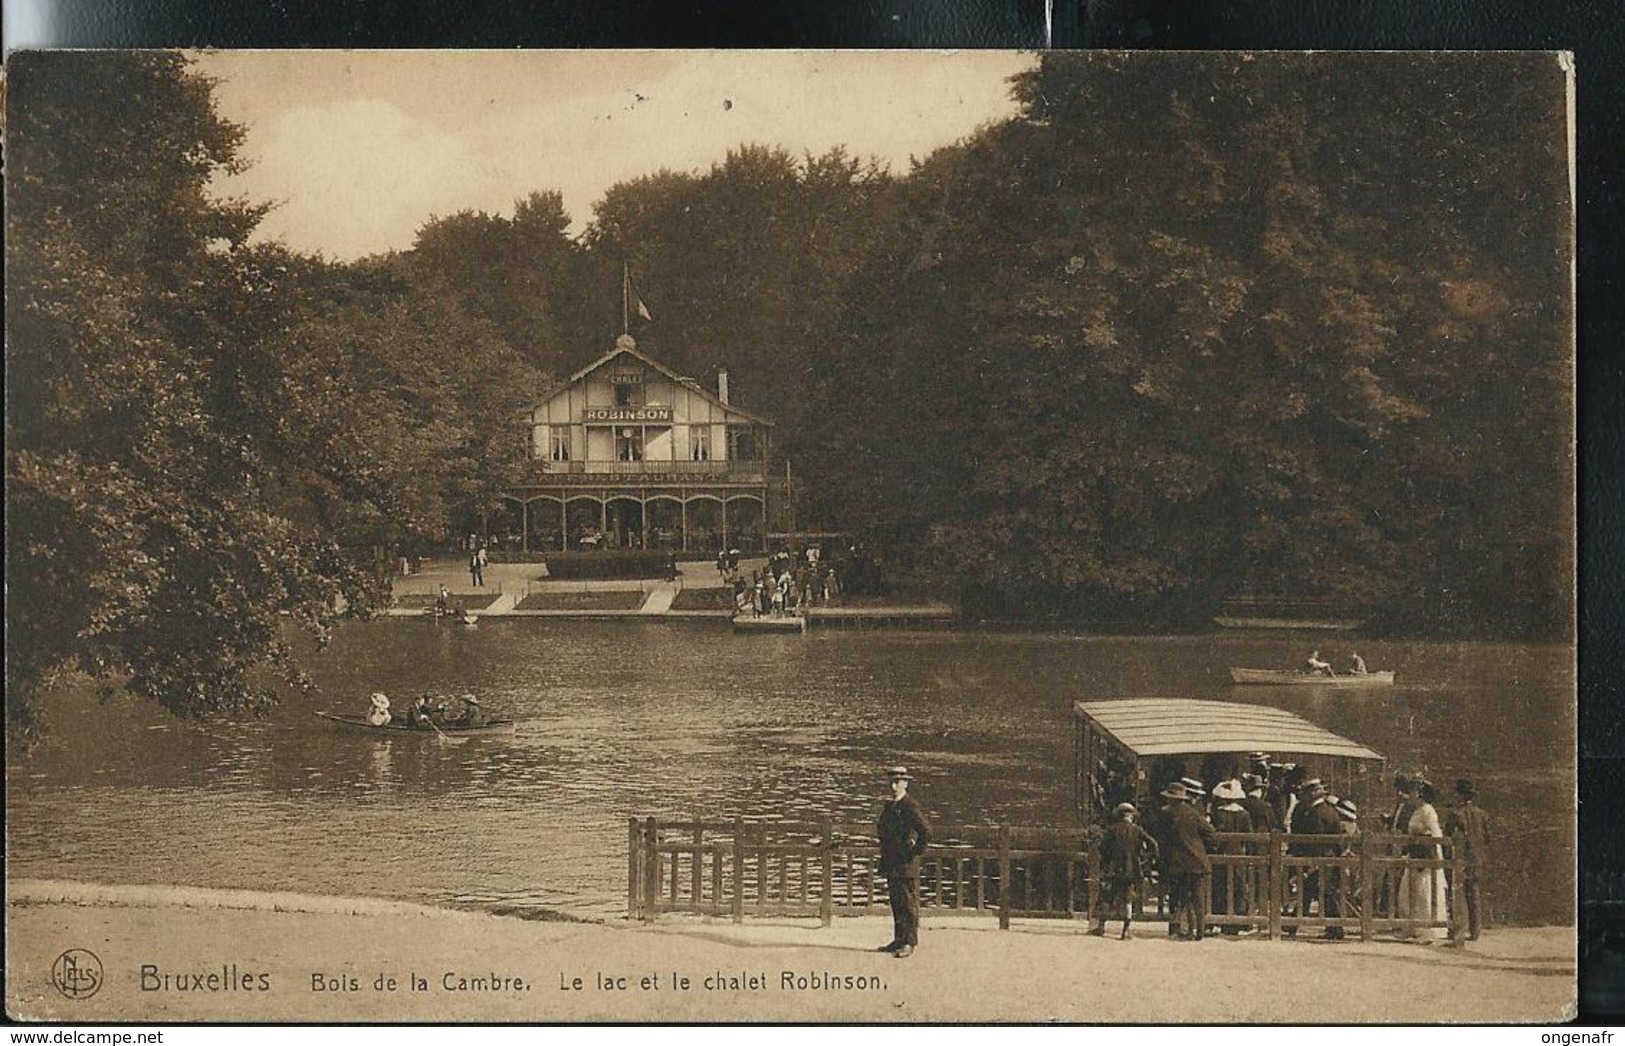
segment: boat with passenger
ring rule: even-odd
[[[807,618],[801,614],[756,614],[744,612],[735,614],[731,619],[733,630],[737,633],[755,634],[770,633],[800,633],[806,630]]]
[[[434,723],[419,726],[392,718],[389,722],[379,723],[371,721],[368,715],[314,711],[315,715],[325,720],[343,726],[372,732],[381,736],[391,736],[403,734],[433,736],[442,733],[455,736],[512,733],[516,726],[515,720],[506,718],[492,718],[476,726],[463,725],[453,721]]]
[[[1234,685],[1281,685],[1343,688],[1354,687],[1391,686],[1395,681],[1395,672],[1391,670],[1356,673],[1349,672],[1333,674],[1316,673],[1303,670],[1274,670],[1230,667],[1229,671]]]

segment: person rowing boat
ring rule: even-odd
[[[1305,672],[1312,675],[1327,676],[1335,675],[1331,664],[1321,659],[1317,648],[1308,657],[1305,667]]]
[[[463,707],[458,718],[448,722],[448,725],[464,728],[474,728],[484,725],[485,719],[478,700],[472,693],[465,693],[461,698]]]

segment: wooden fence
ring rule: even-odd
[[[835,822],[671,821],[632,818],[628,826],[628,908],[632,919],[652,920],[662,913],[694,913],[743,920],[745,916],[817,918],[826,926],[837,916],[889,913],[885,881],[877,874],[878,846],[871,826]],[[1280,833],[1222,834],[1201,897],[1208,927],[1217,932],[1263,932],[1276,939],[1302,929],[1337,930],[1367,938],[1382,932],[1454,931],[1453,915],[1466,910],[1459,894],[1463,879],[1459,844],[1451,839],[1437,839],[1436,857],[1407,856],[1419,839],[1374,831],[1342,836],[1290,836]],[[920,861],[920,903],[927,917],[996,913],[1002,929],[1014,919],[1090,917],[1100,906],[1099,857],[1086,831],[1022,827],[937,826],[932,845]],[[1168,919],[1166,893],[1154,872],[1141,884],[1133,915],[1141,919]],[[1412,887],[1422,903],[1406,903]]]

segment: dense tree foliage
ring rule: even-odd
[[[32,728],[40,692],[65,679],[88,677],[118,683],[181,714],[258,711],[274,700],[278,683],[304,683],[290,646],[290,623],[323,638],[341,615],[366,613],[383,595],[376,559],[384,530],[443,534],[449,509],[490,494],[517,453],[511,434],[490,427],[485,409],[513,410],[500,389],[531,380],[489,327],[438,298],[420,303],[401,280],[363,268],[349,271],[245,242],[263,210],[210,198],[209,178],[234,166],[241,130],[217,117],[209,85],[173,54],[69,53],[18,54],[11,64],[8,191],[7,706],[10,727]]]
[[[624,259],[654,320],[635,329],[641,344],[682,373],[695,375],[713,388],[715,371],[728,368],[733,399],[777,422],[781,451],[799,463],[819,453],[808,440],[810,415],[826,406],[811,399],[807,372],[827,346],[833,322],[850,292],[853,275],[868,249],[869,230],[881,219],[891,180],[874,162],[855,159],[841,150],[798,159],[781,149],[749,146],[732,151],[706,174],[661,172],[613,187],[597,207],[585,243],[607,268]],[[613,283],[604,303],[619,311]]]
[[[1050,54],[1016,84],[1023,116],[926,162],[908,178],[906,214],[858,287],[826,385],[857,399],[830,413],[824,438],[865,468],[831,472],[835,501],[893,528],[896,542],[930,548],[945,576],[996,613],[1141,618],[1209,608],[1220,595],[1249,590],[1403,608],[1412,626],[1508,629],[1567,625],[1571,390],[1562,75],[1548,56],[1490,64],[1467,56],[1127,56]],[[885,427],[857,425],[866,416],[887,416]]]
[[[578,241],[556,192],[537,190],[504,215],[428,216],[411,250],[342,266],[247,242],[263,209],[210,197],[210,178],[235,166],[241,131],[215,114],[209,84],[169,54],[18,54],[11,63],[8,190],[8,709],[26,726],[33,695],[70,673],[111,680],[182,713],[262,709],[274,697],[273,671],[298,684],[287,624],[324,635],[339,618],[377,605],[382,550],[439,537],[487,507],[526,464],[512,420],[544,384],[605,352],[622,326],[622,271],[654,318],[630,320],[644,350],[709,384],[728,367],[736,401],[779,422],[778,449],[795,462],[801,522],[862,533],[887,562],[993,616],[1161,623],[1193,620],[1241,591],[1318,598],[1380,610],[1396,628],[1528,634],[1572,629],[1572,244],[1561,72],[1549,56],[1044,54],[1013,86],[1021,113],[894,174],[839,150],[798,158],[776,147],[744,144],[703,172],[658,171],[610,188]]]

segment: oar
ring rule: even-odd
[[[455,738],[447,734],[436,724],[432,718],[428,718],[429,723],[439,736],[441,740],[451,744],[458,745],[465,743],[469,739],[465,737]]]

